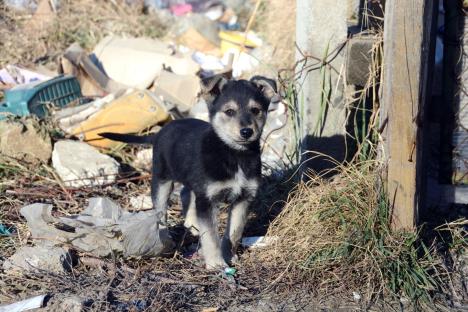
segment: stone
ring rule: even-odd
[[[374,45],[376,41],[376,37],[367,36],[362,37],[355,37],[351,39],[348,43],[347,47],[346,68],[346,81],[348,84],[360,86],[366,86],[367,82],[369,78],[371,62],[372,62],[372,50]]]
[[[136,156],[132,164],[135,168],[142,169],[147,171],[151,171],[152,165],[152,161],[153,149],[151,148],[146,148],[141,150],[136,153]]]
[[[61,312],[65,311],[70,312],[80,312],[84,310],[85,304],[87,300],[80,297],[76,295],[67,295],[57,294],[52,297],[50,301],[44,309],[44,311],[51,312]]]
[[[118,162],[109,156],[102,154],[95,148],[85,143],[76,141],[64,140],[56,143],[52,155],[52,163],[54,168],[67,187],[72,187],[93,186],[106,184],[114,182],[119,171],[119,166]]]
[[[70,271],[74,263],[75,263],[73,255],[63,248],[44,244],[34,246],[24,246],[19,249],[9,258],[4,262],[3,266],[4,270],[11,273],[20,271],[21,272],[27,271],[31,272],[44,271],[58,273]]]
[[[37,121],[30,119],[26,119],[21,122],[3,121],[0,122],[0,154],[30,163],[35,164],[39,162],[47,163],[51,156],[52,150],[52,146],[50,137],[46,131],[41,131]]]
[[[134,196],[130,197],[130,204],[132,209],[138,211],[144,210],[148,210],[153,208],[151,197],[152,196],[146,195],[137,195],[139,196]]]

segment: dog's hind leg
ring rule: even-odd
[[[152,187],[152,192],[151,192],[153,207],[155,210],[158,220],[164,224],[167,224],[167,208],[169,197],[173,189],[173,180],[161,180],[153,178]]]
[[[197,195],[195,200],[196,202],[196,212],[198,228],[200,237],[202,254],[205,260],[206,268],[222,268],[227,267],[227,263],[223,259],[218,232],[217,218],[215,216],[214,210],[215,208],[209,200],[205,196]]]
[[[192,235],[196,236],[199,234],[197,220],[195,202],[195,193],[188,188],[184,186],[180,194],[183,212],[184,218],[184,226],[191,231]]]
[[[234,203],[230,210],[229,214],[229,218],[226,230],[223,237],[222,245],[223,257],[227,262],[231,262],[234,256],[240,240],[247,220],[248,210],[251,201],[244,200]]]

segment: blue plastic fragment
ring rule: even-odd
[[[52,105],[58,107],[63,107],[75,100],[81,100],[82,96],[81,89],[78,81],[74,76],[68,75],[62,75],[52,79],[44,81],[39,81],[16,86],[5,92],[5,101],[0,104],[0,120],[5,119],[8,115],[25,116],[32,114],[36,115],[41,118],[45,117],[48,112],[48,105]]]
[[[9,228],[2,224],[0,224],[0,235],[8,235],[6,236],[12,235],[12,233]]]

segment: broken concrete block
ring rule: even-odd
[[[347,47],[346,69],[346,73],[347,83],[352,85],[365,86],[369,78],[371,68],[372,56],[372,52],[373,46],[376,42],[376,38],[368,36],[370,37],[355,37],[349,40]]]
[[[151,196],[147,195],[140,195],[136,196],[130,197],[130,204],[133,209],[137,211],[146,210],[152,209],[153,207]]]
[[[28,119],[22,122],[0,121],[0,154],[17,159],[32,163],[42,162],[47,163],[51,156],[52,146],[50,137],[45,131],[41,131],[37,122],[31,119]]]
[[[119,171],[119,166],[118,162],[109,156],[102,154],[96,149],[88,144],[76,141],[64,140],[56,143],[52,155],[52,164],[57,173],[64,182],[66,186],[77,187],[101,185],[114,182]]]
[[[24,271],[45,271],[59,273],[70,271],[75,261],[73,255],[64,249],[63,248],[50,245],[44,245],[33,246],[24,246],[17,250],[16,253],[6,260],[3,265],[4,270],[10,273]]]
[[[50,312],[61,312],[65,311],[70,312],[79,312],[84,311],[85,305],[87,300],[83,298],[76,295],[71,295],[55,294],[47,304],[43,311]]]
[[[143,169],[149,171],[151,170],[152,166],[152,161],[153,149],[151,148],[146,148],[148,149],[143,149],[139,151],[136,153],[136,157],[132,164],[135,168]]]

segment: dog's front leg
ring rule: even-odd
[[[226,261],[231,262],[235,253],[243,232],[247,219],[248,209],[250,205],[250,201],[246,200],[235,202],[230,211],[228,223],[223,239],[222,246],[223,256]]]
[[[184,220],[185,218],[184,225],[187,229],[191,231],[192,235],[196,236],[199,235],[197,221],[195,197],[195,193],[188,188],[184,186],[181,191],[180,196],[183,210]]]
[[[201,244],[202,254],[205,260],[206,267],[211,269],[216,268],[221,268],[228,267],[222,255],[219,237],[217,231],[218,228],[216,218],[214,214],[216,208],[204,195],[196,195],[196,208],[197,222]]]

